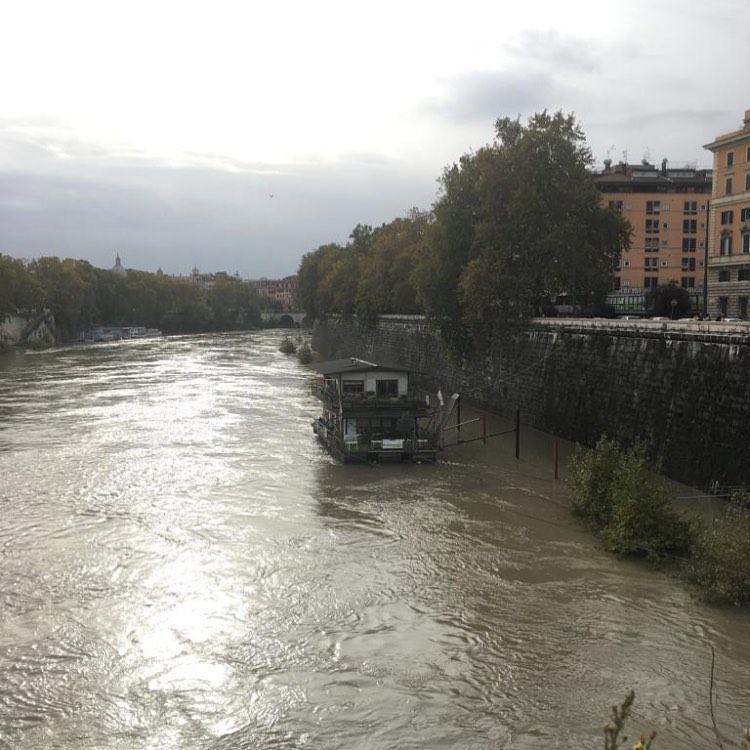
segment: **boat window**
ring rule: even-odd
[[[376,380],[376,392],[378,396],[398,396],[398,379],[389,379],[387,380]]]
[[[360,394],[364,392],[364,380],[342,380],[342,390],[344,394]]]

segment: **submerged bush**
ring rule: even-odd
[[[705,599],[712,602],[740,605],[750,603],[750,506],[746,505],[747,495],[743,492],[732,497],[724,511],[698,533],[694,545],[692,558],[686,567],[687,577],[700,588]]]
[[[645,555],[651,560],[673,555],[684,556],[689,554],[692,545],[693,531],[691,523],[672,508],[674,500],[672,492],[662,479],[656,477],[649,471],[641,454],[637,452],[628,452],[623,455],[619,464],[613,473],[610,494],[612,505],[609,521],[601,532],[606,549],[619,554]]]
[[[606,526],[609,522],[612,510],[612,501],[610,495],[614,474],[625,454],[617,443],[604,436],[599,439],[593,451],[586,449],[579,445],[570,465],[570,481],[573,491],[573,512],[598,530]]]
[[[692,524],[672,509],[672,494],[665,482],[648,470],[642,448],[623,449],[615,442],[603,436],[593,450],[586,451],[580,448],[572,460],[570,481],[573,491],[573,512],[585,520],[599,532],[606,548],[615,553],[626,555],[642,555],[655,560],[668,555],[687,555],[691,547],[693,532]]]
[[[280,351],[285,354],[294,354],[297,350],[297,345],[288,336],[284,336],[279,347]]]
[[[297,350],[297,355],[299,360],[301,364],[309,364],[313,359],[313,353],[311,348],[308,343],[303,343]]]

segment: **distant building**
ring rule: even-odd
[[[708,214],[712,184],[712,169],[698,169],[692,164],[671,167],[666,159],[658,167],[645,160],[636,166],[623,163],[612,166],[611,161],[606,160],[604,169],[595,175],[594,180],[601,194],[602,203],[622,213],[632,226],[631,248],[623,253],[614,280],[614,289],[624,298],[628,296],[643,298],[648,291],[661,285],[673,282],[692,293],[694,308],[702,308],[705,291]]]
[[[708,312],[713,316],[717,315],[747,319],[750,315],[749,303],[750,295],[750,110],[746,110],[742,129],[715,137],[714,141],[703,146],[713,153],[715,175],[709,224],[708,255]]]
[[[115,263],[111,270],[113,273],[124,276],[127,275],[126,269],[122,266],[121,261],[119,254],[116,255]]]
[[[297,285],[297,276],[293,275],[278,279],[272,279],[264,278],[248,280],[248,283],[255,289],[263,303],[264,299],[269,302],[274,303],[282,311],[286,312],[294,310]]]
[[[193,267],[190,277],[190,280],[200,285],[202,288],[209,289],[214,285],[215,281],[222,279],[226,279],[233,278],[225,271],[220,271],[212,273],[201,273],[197,267]],[[238,274],[235,274],[234,278],[239,279]]]

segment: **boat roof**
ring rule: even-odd
[[[375,363],[352,357],[344,359],[332,360],[323,362],[313,365],[313,369],[324,375],[330,375],[354,372],[365,372],[378,370],[391,372],[410,373],[408,369],[401,366],[384,363]]]

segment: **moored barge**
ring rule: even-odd
[[[333,456],[346,463],[363,462],[434,462],[438,455],[442,408],[438,401],[431,405],[429,395],[412,384],[410,371],[397,366],[369,362],[354,357],[320,363],[312,367],[322,376],[318,385],[318,394],[323,403],[323,414],[312,425],[315,433]]]

